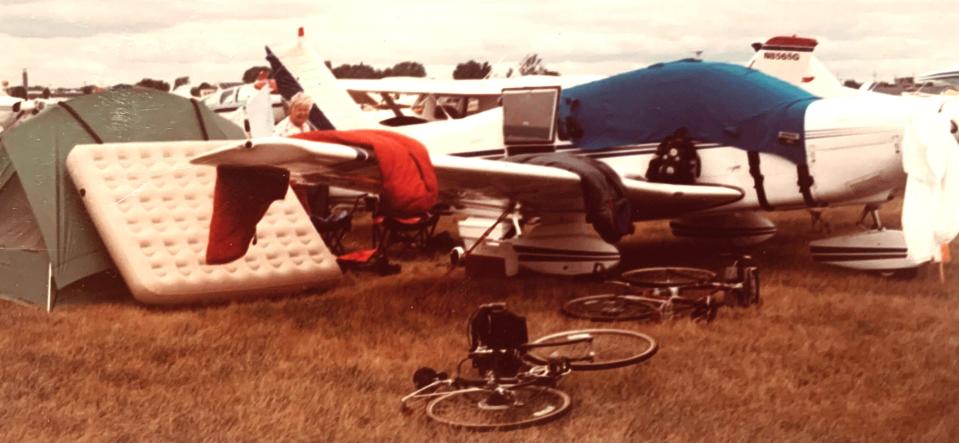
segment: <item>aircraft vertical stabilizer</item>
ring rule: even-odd
[[[318,55],[306,41],[301,27],[300,33],[295,45],[277,48],[276,52],[267,47],[267,59],[271,64],[281,95],[288,100],[297,92],[302,91],[313,99],[314,107],[310,115],[310,122],[319,129],[333,129],[344,130],[374,127],[374,123],[367,118],[345,90],[337,84],[336,78]]]
[[[848,88],[844,88],[841,83],[818,59],[814,54],[814,50],[818,43],[815,39],[792,36],[779,36],[771,38],[762,44],[755,44],[757,51],[747,66],[798,86],[815,95],[822,97],[832,97],[849,94]]]

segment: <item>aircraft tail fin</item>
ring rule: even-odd
[[[270,63],[280,94],[288,101],[298,92],[302,92],[311,97],[314,103],[309,119],[317,129],[333,129],[342,130],[368,128],[375,126],[362,112],[345,89],[340,86],[330,70],[305,40],[302,27],[295,45],[273,51],[268,46],[266,60]]]
[[[776,36],[763,43],[754,43],[753,48],[757,51],[747,66],[798,86],[816,95],[823,97],[835,96],[844,93],[845,89],[840,82],[818,59],[813,53],[818,43],[815,39],[793,36]]]

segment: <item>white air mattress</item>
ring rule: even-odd
[[[336,262],[292,192],[288,191],[285,200],[274,202],[257,227],[256,240],[244,257],[226,265],[207,265],[204,261],[211,215],[216,172],[214,167],[190,165],[189,158],[223,145],[223,141],[203,142],[190,141],[85,145],[77,146],[67,158],[67,168],[106,247],[135,298],[146,304],[177,304],[260,297],[334,285],[341,274]]]

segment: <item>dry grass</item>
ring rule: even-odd
[[[775,214],[781,235],[754,252],[762,266],[764,304],[760,309],[724,310],[710,325],[681,320],[657,325],[616,324],[650,333],[662,343],[661,352],[645,365],[600,373],[574,373],[561,386],[574,397],[571,414],[546,426],[498,434],[463,434],[431,423],[422,413],[401,414],[398,399],[411,389],[410,376],[419,365],[449,370],[465,351],[465,319],[478,304],[501,299],[528,318],[532,335],[590,325],[564,318],[557,310],[563,301],[596,290],[596,282],[534,276],[503,280],[465,280],[461,271],[437,283],[445,271],[443,258],[404,261],[404,273],[392,277],[347,276],[340,286],[326,293],[247,303],[177,309],[150,309],[123,298],[97,297],[82,302],[67,300],[50,315],[32,307],[0,304],[0,441],[719,441],[958,441],[959,433],[959,265],[950,265],[947,285],[938,284],[935,269],[924,270],[915,281],[892,280],[816,265],[806,253],[805,243],[812,238],[805,213]],[[718,261],[670,238],[664,223],[652,223],[623,246],[632,264],[698,264],[717,266]],[[833,212],[832,222],[850,224],[854,210]]]

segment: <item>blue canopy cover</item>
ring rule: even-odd
[[[692,60],[666,62],[564,90],[560,102],[560,128],[581,149],[597,149],[634,144],[659,142],[679,128],[685,126],[694,140],[737,147],[745,150],[772,153],[785,158],[798,165],[806,164],[804,128],[805,111],[808,105],[819,98],[793,85],[758,71],[738,65]]]

